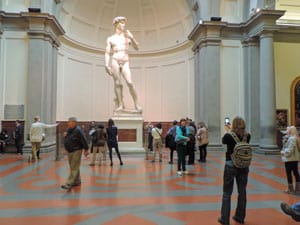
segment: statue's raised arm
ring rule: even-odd
[[[131,32],[128,30],[126,30],[125,34],[131,41],[132,45],[135,50],[139,50],[138,43],[135,39]]]

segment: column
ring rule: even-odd
[[[260,68],[259,72],[260,76],[260,135],[260,141],[259,145],[260,149],[263,153],[270,154],[278,152],[278,148],[276,142],[276,136],[275,117],[276,111],[275,88],[274,60],[273,37],[273,33],[263,33],[260,37]]]
[[[58,36],[64,33],[63,29],[56,22],[55,18],[46,14],[37,14],[33,16],[30,14],[28,37],[29,37],[28,64],[27,96],[26,109],[26,122],[25,135],[29,132],[30,127],[34,117],[37,115],[41,116],[42,123],[52,124],[56,123],[56,106],[57,74],[57,49],[59,45]],[[46,141],[42,143],[42,151],[47,152],[52,151],[56,149],[56,128],[45,130],[46,136]],[[31,147],[28,140],[24,147],[24,151],[30,151]]]
[[[259,77],[259,46],[258,48],[259,41],[256,39],[248,39],[243,41],[242,40],[243,47],[244,63],[245,89],[244,87],[245,97],[245,118],[247,125],[247,131],[251,133],[251,144],[257,146],[259,145],[260,135],[258,127],[260,126],[260,122],[259,118],[260,116],[259,85],[260,78]]]
[[[197,47],[194,51],[194,55],[195,81],[195,103],[194,101],[195,107],[195,116],[194,120],[197,121],[198,121],[202,120],[201,113],[201,107],[200,107],[202,102],[201,99],[198,99],[202,96],[201,95],[200,93],[202,89],[201,84],[201,80],[200,75],[201,77],[200,70],[200,54],[199,47]]]
[[[203,71],[202,81],[203,81],[201,93],[204,96],[200,98],[203,99],[203,104],[200,106],[203,113],[204,122],[209,126],[210,137],[210,141],[209,146],[213,148],[219,148],[223,145],[221,144],[220,121],[220,85],[220,45],[221,41],[217,39],[208,39],[205,44],[206,46],[199,51],[204,51],[204,58],[202,66],[204,66]]]

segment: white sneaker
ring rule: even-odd
[[[182,176],[182,172],[180,171],[178,171],[177,174],[178,176]]]
[[[183,171],[183,174],[188,174],[188,171]]]

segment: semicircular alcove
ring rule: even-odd
[[[106,39],[113,31],[112,21],[115,16],[124,16],[128,18],[127,27],[134,35],[139,42],[141,51],[155,51],[173,47],[188,40],[186,39],[193,26],[191,11],[186,0],[132,0],[128,1],[120,0],[64,0],[59,13],[59,19],[66,32],[66,37],[78,43],[94,48],[101,49],[105,48]]]
[[[193,116],[194,110],[194,66],[192,46],[192,42],[188,40],[188,36],[194,26],[192,13],[187,0],[74,0],[63,0],[60,5],[57,16],[66,33],[61,39],[62,44],[59,49],[58,62],[57,120],[65,120],[71,114],[76,113],[80,120],[94,120],[103,121],[111,116],[114,108],[114,86],[113,79],[105,73],[104,52],[107,37],[113,34],[114,30],[112,23],[113,18],[117,16],[127,16],[126,28],[132,32],[139,44],[139,51],[130,48],[130,64],[133,82],[138,96],[138,100],[143,109],[143,118],[147,121],[170,121],[177,119],[178,115],[187,116]],[[124,99],[126,107],[131,108],[133,102],[125,82],[123,82]],[[179,94],[171,94],[176,90]]]

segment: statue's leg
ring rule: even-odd
[[[117,60],[112,60],[112,70],[114,82],[114,90],[116,97],[115,101],[116,105],[116,107],[115,111],[119,111],[123,109],[124,108],[123,97],[123,88],[120,77],[121,73],[121,68],[117,62],[115,61]]]
[[[142,111],[142,109],[138,104],[137,95],[132,82],[130,68],[129,69],[129,64],[128,62],[124,64],[122,68],[122,73],[124,77],[126,82],[129,89],[129,91],[131,95],[134,102],[135,108],[138,111]]]
[[[123,97],[122,92],[123,92],[123,88],[122,84],[116,84],[115,87],[116,91],[116,95],[118,100],[119,105],[118,106],[115,110],[115,111],[119,111],[124,109]]]

